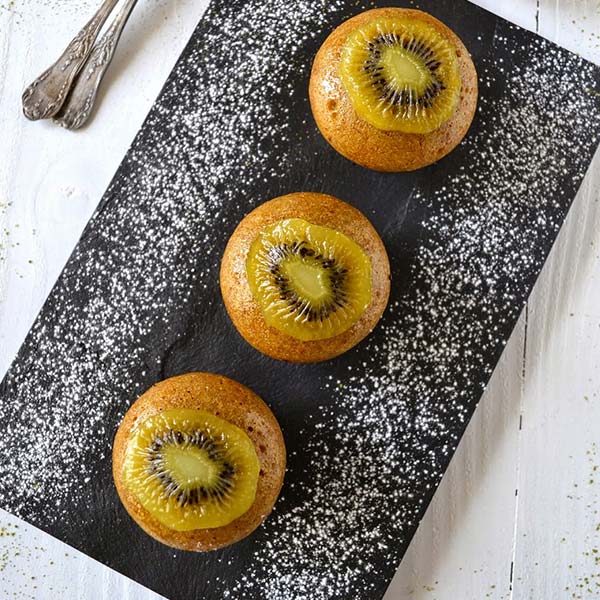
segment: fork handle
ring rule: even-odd
[[[102,37],[94,46],[72,87],[62,108],[56,116],[55,121],[67,129],[77,129],[83,126],[88,119],[93,107],[101,81],[113,58],[115,50],[124,28],[137,0],[127,0],[113,22]]]
[[[23,93],[22,102],[24,115],[31,120],[37,120],[52,117],[58,112],[64,103],[68,92],[74,80],[91,51],[94,42],[107,18],[117,4],[119,0],[105,0],[99,10],[70,43],[57,61],[37,78]]]

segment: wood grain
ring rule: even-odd
[[[598,568],[592,551],[600,545],[597,508],[600,475],[593,470],[600,462],[597,431],[600,401],[600,312],[597,299],[600,292],[600,162],[596,160],[524,313],[441,486],[386,597],[390,600],[452,600],[570,598],[572,591],[589,600],[597,597]],[[10,9],[0,0],[0,281],[0,375],[6,370],[139,126],[207,3],[178,0],[141,3],[126,31],[102,91],[97,116],[84,131],[74,134],[45,123],[30,124],[20,117],[19,98],[23,87],[64,45],[95,7],[84,0],[72,3],[23,1]],[[148,600],[155,595],[35,529],[2,512],[0,524],[16,534],[0,538],[0,553],[10,551],[0,574],[0,595],[41,598],[117,598]],[[570,0],[482,0],[477,3],[596,61],[600,63],[600,13],[597,2]]]

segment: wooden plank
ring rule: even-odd
[[[600,597],[600,569],[596,556],[600,542],[597,507],[599,496],[596,472],[600,459],[597,455],[597,423],[600,416],[598,366],[598,349],[600,342],[600,312],[597,299],[600,292],[600,261],[598,228],[600,224],[600,157],[597,156],[529,303],[529,313],[518,507],[513,598],[552,598],[559,597],[590,600]],[[539,13],[540,33],[596,62],[600,62],[600,49],[596,32],[600,30],[600,15],[597,4],[572,0],[540,0]]]
[[[598,429],[600,414],[600,388],[598,374],[600,367],[600,313],[598,302],[600,291],[600,179],[597,175],[600,161],[597,157],[532,298],[529,313],[522,446],[521,454],[515,572],[515,598],[525,598],[534,589],[535,597],[552,598],[561,593],[567,598],[599,598],[600,569],[595,557],[600,545],[598,506],[600,478],[596,472],[600,463]]]
[[[98,3],[87,0],[76,0],[69,3],[28,1],[11,4],[0,2],[0,180],[0,371],[3,375],[19,347],[102,194],[186,42],[208,4],[208,0],[140,3],[133,14],[103,86],[98,114],[85,129],[74,134],[47,123],[30,123],[20,117],[20,95],[24,86],[56,57]],[[0,536],[0,597],[12,597],[16,589],[19,597],[72,600],[87,599],[155,600],[157,595],[12,516],[0,511],[0,527],[16,534]]]
[[[532,31],[536,31],[537,0],[473,0],[474,3],[514,23]]]
[[[180,0],[164,3],[139,3],[123,36],[100,93],[100,103],[95,117],[86,128],[75,133],[64,130],[48,122],[30,123],[20,116],[20,98],[23,88],[56,57],[98,3],[79,0],[68,4],[28,2],[15,3],[9,11],[0,7],[0,52],[10,47],[10,60],[3,60],[0,69],[0,157],[0,241],[6,248],[0,249],[0,314],[0,374],[6,371],[83,229],[188,39],[208,4],[208,0],[190,3]]]
[[[5,598],[22,598],[76,600],[114,599],[131,600],[161,600],[159,596],[75,550],[56,539],[5,512],[0,510],[0,597]],[[15,590],[19,593],[12,596]]]

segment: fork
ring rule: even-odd
[[[58,60],[27,87],[22,96],[23,113],[29,120],[36,120],[56,117],[56,121],[65,127],[74,129],[82,126],[89,117],[102,79],[113,57],[118,41],[137,0],[127,0],[114,21],[99,42],[95,43],[105,22],[120,0],[105,0],[98,11],[70,43]]]
[[[54,121],[67,129],[77,129],[83,126],[89,117],[95,102],[100,84],[113,58],[116,47],[130,15],[138,0],[127,0],[113,22],[99,41],[94,46],[91,53],[74,82],[63,106],[55,116]]]

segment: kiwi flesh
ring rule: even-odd
[[[125,484],[147,511],[166,527],[178,531],[215,528],[226,525],[245,513],[252,505],[255,499],[260,467],[253,443],[242,429],[208,412],[191,409],[171,409],[151,417],[135,426],[128,439],[123,467]]]
[[[377,17],[352,32],[347,39],[342,50],[339,70],[342,82],[357,113],[366,121],[378,129],[408,133],[425,134],[436,130],[454,114],[458,106],[462,86],[457,55],[453,43],[430,24],[417,18],[416,17]]]
[[[290,218],[271,224],[258,235],[251,246],[246,263],[248,281],[254,297],[260,306],[267,324],[297,339],[308,341],[330,338],[347,330],[358,321],[371,301],[371,267],[370,260],[358,244],[342,233],[327,227],[319,226],[298,218]]]

